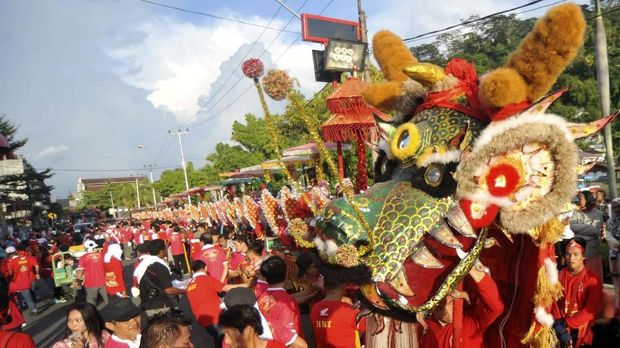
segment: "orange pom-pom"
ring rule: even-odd
[[[515,70],[511,68],[499,68],[490,72],[482,77],[480,82],[479,97],[485,106],[490,107],[500,108],[510,104],[515,104],[523,101],[527,99],[528,87],[522,76]]]

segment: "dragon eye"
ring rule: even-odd
[[[432,187],[438,187],[442,182],[445,171],[445,167],[441,164],[430,164],[427,168],[424,175],[424,179],[427,184]]]
[[[390,144],[390,150],[394,156],[402,161],[412,158],[419,150],[421,143],[420,132],[414,123],[406,123],[399,126],[396,130]]]

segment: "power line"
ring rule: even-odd
[[[239,62],[232,70],[226,79],[216,91],[210,95],[208,100],[204,104],[203,108],[206,108],[209,103],[222,91],[224,87],[228,82],[234,74],[240,67],[266,32],[267,29],[265,28],[253,43],[246,53]],[[278,6],[277,10],[271,18],[267,25],[271,24],[272,22],[277,16],[281,10],[282,6]],[[191,124],[197,117],[197,115],[190,120],[185,122],[184,125]],[[288,26],[288,22],[284,27],[284,30]]]
[[[236,102],[251,89],[252,85],[253,84],[249,84],[247,88],[238,96],[234,99],[218,112],[210,117],[205,118],[205,119],[194,124],[192,127],[196,127],[212,120],[218,117],[226,110]],[[297,37],[270,66],[267,70],[271,69],[292,47],[301,37],[299,34]],[[235,87],[244,79],[242,75],[235,83],[232,87],[227,90],[223,97],[218,100],[212,107],[216,105],[227,96],[230,91]],[[277,38],[277,36],[266,48],[261,54],[259,58],[263,56],[273,44]],[[332,4],[333,0],[330,0],[323,8],[319,13],[319,15],[321,14]],[[286,28],[295,17],[293,16],[289,21],[285,27]],[[307,0],[302,6],[306,4]]]
[[[471,25],[464,25],[463,28],[456,28],[449,30],[444,30],[429,32],[422,34],[418,35],[415,37],[409,38],[407,42],[412,42],[431,38],[436,37],[440,35],[445,33],[449,33],[462,30],[466,27],[471,26]],[[535,11],[544,8],[550,7],[560,3],[566,2],[568,0],[561,0],[545,5],[519,12],[521,14]],[[493,16],[489,15],[479,19],[481,23],[485,23],[491,20]],[[472,21],[472,24],[478,22],[478,19]]]
[[[517,10],[523,8],[528,7],[546,0],[537,0],[509,9],[500,11],[478,18],[462,22],[461,23],[449,26],[442,29],[435,30],[408,38],[402,40],[406,42],[421,38],[428,35],[439,33],[452,29],[464,26],[468,26],[474,23],[476,23],[498,15]]]
[[[223,17],[218,15],[211,14],[199,11],[186,9],[153,1],[149,0],[136,0],[138,1],[160,7],[171,9],[182,12],[192,14],[228,21],[261,28],[277,31],[285,31],[291,33],[299,34],[300,32],[296,31],[286,30],[283,28],[276,28],[263,25],[242,20],[235,19]]]

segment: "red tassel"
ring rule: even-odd
[[[473,228],[481,228],[486,227],[492,224],[495,220],[499,212],[499,207],[493,204],[486,207],[485,213],[479,218],[474,218],[472,212],[472,200],[463,199],[459,201],[460,207],[466,216],[469,222]]]
[[[504,197],[512,194],[516,190],[521,178],[516,168],[509,164],[499,164],[499,165],[492,167],[486,177],[486,183],[490,194],[496,197]],[[503,181],[504,185],[498,185],[498,181]]]

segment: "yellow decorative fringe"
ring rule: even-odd
[[[563,289],[559,281],[556,285],[551,285],[549,279],[546,268],[543,264],[538,271],[536,287],[536,293],[533,299],[534,304],[537,306],[541,306],[546,308],[563,296]]]
[[[536,330],[537,323],[532,323],[528,332],[525,337],[521,340],[521,344],[528,345],[533,348],[552,348],[557,346],[558,341],[556,336],[552,328],[544,326],[537,331]]]
[[[554,244],[559,241],[564,230],[564,226],[560,220],[556,216],[545,223],[531,230],[530,234],[534,239],[538,241],[539,245],[549,244]]]
[[[308,226],[301,218],[295,218],[291,220],[289,227],[289,233],[293,238],[296,244],[301,247],[306,248],[315,248],[315,242],[305,240],[304,238],[308,233]]]

